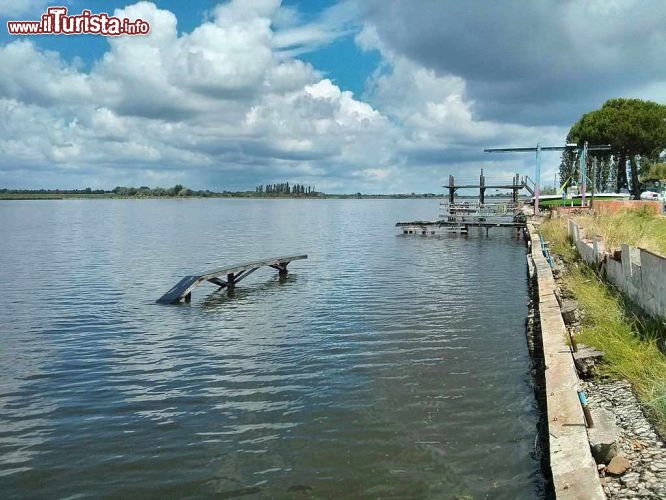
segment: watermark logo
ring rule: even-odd
[[[53,6],[48,8],[39,21],[7,21],[7,28],[10,35],[38,35],[61,34],[68,35],[89,34],[105,36],[140,35],[146,35],[150,33],[150,23],[139,18],[135,19],[121,18],[110,16],[106,13],[93,14],[90,10],[84,10],[78,15],[68,15],[67,7]]]

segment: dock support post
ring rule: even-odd
[[[481,169],[480,178],[480,182],[479,187],[480,185],[480,194],[479,201],[482,206],[485,202],[485,186],[484,188],[485,183],[485,179],[483,171],[483,169]]]
[[[518,175],[517,173],[512,182],[513,186],[514,186],[512,190],[512,201],[514,204],[517,203],[518,199],[518,191],[520,188],[519,173]]]
[[[453,204],[454,202],[455,190],[455,186],[454,177],[451,175],[449,175],[449,203]]]
[[[287,279],[288,271],[287,267],[289,263],[290,262],[286,262],[279,264],[270,266],[277,270],[278,270],[279,282],[283,282]]]
[[[234,273],[230,273],[228,274],[227,275],[227,287],[229,290],[235,287],[235,275]]]

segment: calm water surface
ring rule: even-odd
[[[133,496],[287,498],[348,497],[419,498],[533,498],[541,496],[539,465],[533,454],[537,420],[524,329],[527,299],[524,246],[509,229],[436,239],[398,236],[393,225],[397,220],[432,218],[437,212],[437,200],[108,200],[0,202],[0,285],[4,296],[0,316],[0,491],[3,497]],[[287,283],[279,283],[274,270],[263,268],[241,283],[232,298],[207,285],[196,288],[190,305],[162,306],[153,302],[184,275],[224,264],[304,252],[310,260],[293,262]]]

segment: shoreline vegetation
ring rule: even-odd
[[[642,312],[611,285],[603,280],[593,269],[581,260],[567,235],[566,218],[550,218],[542,223],[539,230],[550,245],[550,250],[563,261],[562,284],[577,302],[582,314],[581,330],[576,336],[579,341],[604,352],[604,362],[600,367],[601,374],[614,379],[625,379],[630,382],[639,399],[662,436],[666,436],[666,356],[659,350],[659,342],[666,342],[666,324]],[[623,242],[661,253],[666,253],[666,218],[645,212],[627,211],[616,214],[591,216],[587,215],[571,216],[580,226],[602,236],[609,248],[615,249]]]
[[[259,186],[253,191],[226,191],[195,190],[179,185],[168,188],[142,186],[138,188],[118,186],[112,190],[94,189],[0,189],[0,200],[51,200],[74,199],[175,199],[198,198],[241,198],[264,199],[435,199],[445,198],[444,194],[426,193],[370,194],[357,193],[343,194],[331,194],[315,191],[313,187],[298,185],[291,187],[286,183],[271,186],[280,186],[275,189],[267,189],[263,186]],[[502,198],[509,197],[511,193],[497,193],[485,196],[489,198]],[[478,198],[476,195],[464,196],[457,196],[464,199]]]

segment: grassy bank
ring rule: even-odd
[[[643,210],[644,211],[627,211],[609,215],[594,215],[576,216],[575,219],[581,227],[585,228],[586,234],[591,235],[598,234],[603,236],[605,245],[611,249],[619,248],[622,243],[626,243],[636,247],[641,247],[661,254],[666,255],[666,218]]]
[[[603,373],[610,376],[630,380],[639,398],[651,415],[653,421],[657,424],[662,435],[666,436],[666,357],[657,348],[657,339],[664,334],[663,327],[656,322],[645,318],[628,304],[619,293],[608,286],[587,266],[581,265],[569,269],[565,275],[564,284],[573,294],[578,302],[583,314],[582,330],[576,338],[583,343],[598,348],[605,353],[605,363],[601,368]]]
[[[657,348],[657,339],[666,337],[666,326],[642,314],[615,289],[601,280],[590,268],[577,258],[575,250],[567,238],[565,219],[553,219],[542,223],[540,230],[545,239],[549,241],[551,250],[567,263],[564,275],[564,286],[571,291],[578,302],[583,316],[582,331],[576,336],[580,341],[604,351],[606,363],[600,367],[603,373],[612,377],[627,379],[631,382],[640,400],[661,432],[662,436],[666,435],[666,357]],[[580,225],[604,236],[605,240],[619,243],[626,241],[631,244],[649,247],[662,253],[666,250],[666,220],[640,213],[626,213],[600,217],[575,217]],[[632,229],[631,223],[637,224]],[[589,224],[592,219],[595,225]]]

